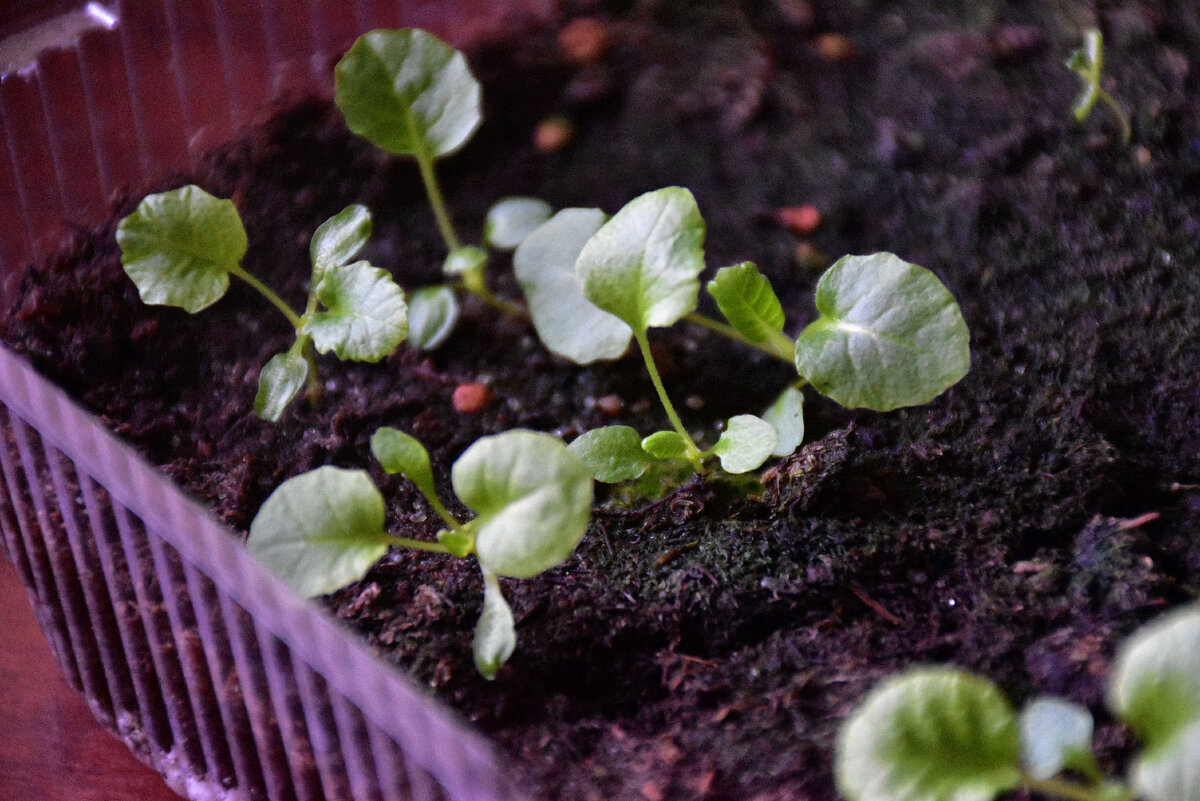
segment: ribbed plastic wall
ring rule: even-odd
[[[0,528],[7,553],[29,589],[35,612],[70,683],[85,694],[94,713],[177,791],[194,799],[420,801],[507,801],[528,797],[507,775],[491,745],[260,567],[221,525],[8,351],[0,349]],[[430,1],[408,0],[130,0],[92,5],[82,33],[0,80],[0,298],[8,304],[24,270],[58,246],[66,232],[104,219],[112,196],[186,165],[294,96],[331,91],[330,67],[358,33],[376,27],[421,26],[461,46],[509,31],[516,22],[551,13],[551,0]]]

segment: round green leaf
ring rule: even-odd
[[[457,298],[452,288],[444,285],[418,288],[408,295],[408,317],[409,327],[408,340],[411,345],[421,350],[432,351],[439,347],[451,334],[457,322],[460,308]]]
[[[428,451],[420,441],[408,434],[392,427],[380,427],[370,438],[370,447],[373,455],[387,474],[400,474],[412,481],[427,497],[435,495],[433,475]]]
[[[796,370],[818,390],[848,408],[863,407],[881,411],[926,403],[961,379],[969,368],[969,334],[954,297],[931,272],[886,252],[867,256],[847,256],[838,261],[820,278],[815,296],[820,317],[804,329],[795,345]]]
[[[481,566],[499,575],[526,579],[561,563],[570,555],[586,531],[590,517],[592,497],[592,479],[589,469],[554,436],[529,431],[515,430],[479,439],[453,464],[451,481],[460,500],[479,515],[470,524],[476,529],[476,552]]]
[[[657,459],[679,459],[686,458],[688,453],[686,439],[675,431],[659,431],[648,436],[642,440],[641,446],[646,453]]]
[[[1144,742],[1146,758],[1153,759],[1159,754],[1170,751],[1189,728],[1200,721],[1200,605],[1191,605],[1166,615],[1139,629],[1122,647],[1116,660],[1109,686],[1108,703],[1111,709],[1137,732]]]
[[[399,155],[416,155],[421,152],[435,158],[454,152],[470,138],[481,122],[481,91],[462,54],[431,34],[414,29],[372,31],[360,37],[335,67],[335,101],[345,117],[350,130],[368,139],[383,150]]]
[[[636,479],[645,471],[650,462],[642,446],[642,438],[634,428],[619,425],[602,427],[585,432],[567,446],[569,451],[581,459],[587,466],[596,480],[606,483],[614,483]]]
[[[260,372],[258,387],[254,403],[255,413],[261,418],[269,422],[276,422],[302,389],[308,376],[308,362],[301,354],[288,351],[277,354],[266,363]]]
[[[553,207],[545,201],[534,197],[515,196],[502,199],[492,206],[487,214],[484,227],[484,241],[488,246],[502,250],[514,250],[535,230],[549,219],[553,213]]]
[[[772,456],[784,457],[793,453],[803,441],[804,431],[803,405],[804,397],[800,390],[788,387],[763,414],[762,418],[774,427],[777,433],[777,442]]]
[[[769,423],[753,415],[743,414],[730,418],[725,430],[711,451],[719,457],[722,468],[729,473],[738,474],[757,469],[771,456],[777,445],[778,437],[776,429]]]
[[[1039,780],[1049,780],[1066,768],[1078,766],[1081,760],[1090,764],[1094,722],[1090,711],[1076,704],[1052,697],[1042,697],[1031,702],[1022,709],[1019,720],[1021,747],[1021,764],[1030,776]]]
[[[515,623],[511,610],[504,598],[496,575],[484,568],[484,600],[481,615],[476,626],[473,639],[473,656],[476,668],[485,679],[492,680],[500,667],[511,657],[516,645]]]
[[[599,209],[570,208],[562,210],[524,239],[517,248],[513,260],[514,272],[528,301],[531,317],[540,338],[550,351],[580,364],[619,357],[627,350],[632,334],[630,327],[616,317],[602,310],[585,298],[575,272],[576,261],[586,242],[604,224],[605,216]]]
[[[317,298],[326,310],[313,313],[305,323],[303,331],[312,336],[316,348],[323,353],[333,350],[339,358],[372,362],[378,361],[391,353],[404,339],[408,332],[407,309],[402,290],[394,282],[389,273],[364,261],[343,265],[332,265],[323,271],[317,290]]]
[[[142,300],[145,304],[178,306],[191,313],[200,311],[221,298],[228,286],[230,268],[238,266],[247,249],[247,237],[236,208],[231,201],[216,198],[197,186],[189,185],[176,190],[147,196],[132,214],[120,221],[116,235],[125,271],[137,287]]]
[[[310,256],[312,264],[319,270],[329,266],[339,266],[348,263],[361,249],[369,238],[372,230],[371,216],[369,210],[362,205],[354,204],[348,206],[336,215],[322,223],[314,233],[310,243]]]
[[[722,268],[707,285],[707,289],[716,302],[721,312],[740,333],[752,342],[760,343],[783,331],[785,317],[781,304],[768,279],[760,273],[756,265],[751,262],[744,262],[734,266]]]
[[[362,577],[366,570],[386,552],[389,540],[383,529],[385,503],[365,472],[325,466],[284,481],[268,498],[251,523],[247,546],[262,563],[278,575],[302,596],[309,597],[331,592]]]
[[[576,264],[576,272],[585,297],[597,306],[622,320],[636,331],[644,332],[647,328],[669,326],[696,308],[699,289],[698,277],[704,268],[703,246],[705,225],[691,192],[681,187],[669,187],[650,192],[632,200],[595,233],[583,247]]]
[[[1017,762],[1019,747],[1016,716],[1004,695],[988,681],[950,668],[923,668],[909,671],[873,689],[844,723],[838,737],[835,759],[837,781],[842,794],[852,801],[988,801],[1017,785],[1021,777]]]

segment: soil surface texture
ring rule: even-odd
[[[621,509],[602,488],[589,534],[567,564],[532,580],[503,582],[518,623],[519,649],[491,684],[473,670],[469,640],[482,603],[482,581],[472,561],[397,550],[327,604],[336,615],[485,731],[554,799],[834,799],[832,744],[839,721],[874,683],[904,666],[947,661],[994,678],[1017,703],[1039,693],[1061,693],[1096,712],[1102,762],[1120,771],[1132,741],[1103,711],[1103,687],[1115,646],[1141,622],[1197,596],[1200,579],[1200,92],[1200,3],[781,0],[777,2],[570,2],[562,17],[596,22],[573,38],[550,28],[469,54],[484,87],[487,122],[470,144],[439,167],[461,233],[477,241],[486,208],[516,193],[613,212],[637,194],[670,184],[691,188],[707,220],[709,269],[752,259],[777,287],[794,334],[815,315],[811,293],[822,267],[843,254],[888,250],[934,271],[958,297],[972,335],[972,372],[931,405],[884,414],[848,410],[810,393],[805,445],[766,471],[763,492],[747,497],[723,483],[693,480],[654,503]],[[366,442],[382,424],[409,430],[429,445],[445,498],[450,463],[479,436],[521,426],[571,437],[600,424],[627,423],[646,433],[668,427],[637,354],[585,369],[548,355],[527,323],[469,301],[456,333],[431,355],[404,348],[376,366],[321,359],[325,404],[298,403],[276,426],[250,413],[259,368],[293,336],[284,319],[243,285],[203,314],[142,306],[121,268],[111,225],[65,244],[62,259],[32,272],[4,322],[6,338],[239,532],[282,479],[324,464],[368,468],[388,498],[391,530],[432,539],[439,522],[411,486],[378,471]],[[371,207],[376,230],[364,256],[409,288],[437,281],[444,253],[413,163],[387,157],[347,132],[336,109],[313,101],[209,158],[196,173],[129,191],[115,215],[128,214],[145,191],[195,182],[237,203],[251,238],[245,266],[301,307],[307,288],[307,246],[314,227],[351,201]],[[651,334],[661,368],[689,427],[713,441],[717,420],[763,409],[795,372],[704,330],[683,324]],[[1079,86],[1062,62],[1092,24],[1105,31],[1107,85],[1134,121],[1129,144],[1102,106],[1080,124],[1069,109]],[[479,411],[456,411],[453,392],[468,382],[486,383],[495,397]],[[490,275],[501,295],[517,297],[507,257],[493,256]],[[569,120],[570,136],[547,137],[538,125],[551,116]],[[800,205],[806,210],[789,229],[779,210]]]

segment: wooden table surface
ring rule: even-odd
[[[107,732],[96,722],[80,696],[67,685],[35,621],[24,589],[13,567],[0,552],[0,749],[0,798],[27,801],[180,801],[156,774],[138,762],[115,736]]]

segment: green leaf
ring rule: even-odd
[[[800,390],[788,387],[763,414],[762,418],[774,427],[777,433],[777,444],[771,455],[781,457],[785,457],[793,453],[803,441],[804,433],[803,403],[805,398]]]
[[[462,54],[431,34],[420,30],[374,30],[360,37],[335,67],[335,101],[345,117],[350,130],[368,139],[380,148],[397,155],[416,155],[423,152],[435,158],[454,152],[470,138],[481,122],[481,91]]]
[[[590,430],[581,435],[568,445],[568,450],[582,460],[587,466],[596,480],[606,483],[615,483],[637,479],[651,463],[642,447],[642,439],[636,430],[628,426],[613,425]]]
[[[553,213],[553,207],[545,201],[534,197],[517,196],[501,199],[488,211],[484,227],[484,242],[490,247],[502,250],[514,250],[535,230],[549,219]]]
[[[1140,755],[1134,763],[1130,776],[1130,783],[1137,797],[1146,801],[1200,801],[1200,720],[1179,732],[1170,748]]]
[[[393,281],[389,273],[360,260],[347,265],[331,266],[324,271],[317,288],[317,298],[327,311],[317,311],[305,322],[303,332],[312,336],[316,348],[323,353],[333,350],[339,358],[375,362],[390,354],[404,339],[408,332],[407,310],[402,290]]]
[[[597,209],[570,208],[562,210],[527,237],[516,250],[513,260],[514,273],[527,299],[534,326],[540,338],[550,351],[580,364],[619,357],[627,350],[632,334],[628,326],[618,318],[602,310],[585,298],[575,272],[576,261],[586,242],[604,224],[605,214]]]
[[[365,472],[326,466],[286,480],[268,497],[251,524],[247,545],[251,552],[302,596],[309,597],[331,592],[362,577],[368,568],[386,553],[389,540],[383,529],[385,503]]]
[[[1021,763],[1027,773],[1036,780],[1050,779],[1067,768],[1086,767],[1091,769],[1091,751],[1094,721],[1088,710],[1076,704],[1052,697],[1041,697],[1026,705],[1021,712],[1019,722],[1021,745]]]
[[[570,555],[586,531],[590,517],[592,497],[592,477],[587,467],[554,436],[529,431],[515,430],[479,439],[456,461],[452,469],[452,482],[459,499],[479,515],[468,524],[476,528],[476,551],[481,566],[499,575],[526,579],[561,563]]]
[[[833,265],[819,280],[815,300],[820,317],[804,329],[796,343],[796,370],[818,390],[848,408],[863,407],[881,411],[928,402],[961,379],[969,368],[969,334],[954,297],[931,272],[886,252],[867,256],[846,256]]]
[[[313,234],[310,244],[310,256],[312,264],[319,270],[332,266],[340,266],[348,263],[361,249],[369,238],[372,230],[372,222],[369,210],[362,205],[354,204],[348,206],[336,215],[322,223]]]
[[[121,250],[124,269],[137,287],[142,300],[145,304],[178,306],[191,313],[200,311],[221,298],[228,286],[230,268],[239,266],[247,248],[247,237],[236,208],[232,202],[214,197],[197,186],[189,185],[173,191],[150,195],[143,199],[134,213],[119,222],[116,238]]]
[[[722,313],[739,332],[752,342],[759,343],[767,341],[772,335],[783,331],[785,317],[781,304],[769,281],[752,262],[744,262],[735,266],[722,268],[706,286]]]
[[[636,331],[643,332],[650,327],[669,326],[696,308],[699,289],[698,276],[704,268],[703,246],[705,225],[692,194],[685,188],[669,187],[645,194],[631,201],[589,239],[579,255],[575,270],[585,297],[597,306],[621,319]]]
[[[269,422],[276,422],[302,389],[308,376],[308,362],[301,354],[288,351],[274,355],[264,366],[260,372],[258,387],[254,403],[254,411],[260,418]]]
[[[420,441],[408,434],[392,427],[380,427],[370,438],[370,450],[385,472],[394,475],[399,474],[411,481],[427,497],[436,496],[433,474],[428,452]]]
[[[1122,647],[1117,657],[1109,685],[1108,704],[1119,717],[1133,728],[1143,740],[1147,760],[1176,748],[1177,743],[1194,724],[1200,722],[1200,605],[1192,605],[1163,616],[1138,630]]]
[[[482,612],[475,629],[473,641],[473,655],[476,668],[485,679],[493,680],[500,666],[508,660],[515,649],[516,641],[515,624],[512,612],[502,594],[496,575],[484,568],[484,598]]]
[[[908,671],[872,690],[840,728],[834,763],[840,792],[851,801],[988,801],[1019,784],[1020,774],[1017,762],[1019,747],[1016,716],[1004,695],[989,681],[949,668],[925,668]]]
[[[448,276],[459,276],[477,272],[483,269],[487,261],[487,252],[476,246],[464,246],[451,251],[447,256],[443,265],[443,273]]]
[[[460,308],[457,298],[452,288],[443,285],[418,288],[408,295],[408,317],[409,327],[408,340],[411,345],[421,350],[431,351],[439,347],[451,334],[457,322]]]
[[[687,457],[687,441],[678,433],[674,431],[659,431],[648,436],[642,440],[641,447],[646,453],[657,459],[681,459]]]
[[[723,469],[729,473],[738,474],[757,469],[771,456],[777,445],[778,437],[776,429],[769,423],[753,415],[743,414],[730,418],[727,427],[711,451],[719,457]]]

